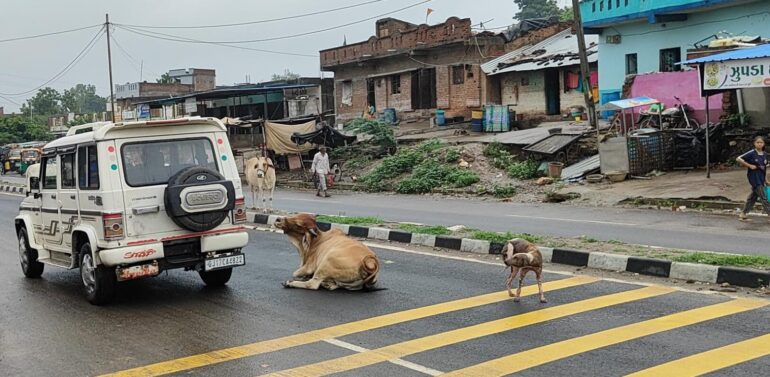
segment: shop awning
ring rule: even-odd
[[[604,105],[601,110],[609,111],[612,110],[621,110],[643,106],[651,105],[661,103],[657,100],[649,97],[641,96],[642,97],[637,97],[619,100],[609,102]]]
[[[727,52],[681,62],[682,65],[697,64],[715,62],[719,62],[735,60],[753,59],[770,57],[770,44],[764,44],[753,47],[735,50]]]

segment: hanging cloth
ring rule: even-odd
[[[577,91],[583,93],[584,89],[584,81],[582,76],[582,72],[581,74],[578,74],[578,81],[579,81],[578,85],[576,89]]]
[[[598,87],[599,78],[597,70],[592,72],[590,72],[589,80],[591,88]]]

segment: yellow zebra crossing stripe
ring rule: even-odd
[[[161,362],[105,375],[101,377],[137,377],[160,376],[261,354],[313,343],[321,340],[339,337],[451,312],[477,307],[504,301],[510,299],[506,292],[496,292],[388,314],[285,337],[243,345]],[[543,283],[544,289],[550,291],[578,286],[595,282],[600,279],[586,276],[577,276]],[[526,286],[521,295],[529,296],[537,293],[537,286]]]
[[[676,360],[647,369],[626,376],[629,377],[642,377],[675,376],[679,377],[698,376],[765,356],[770,355],[770,334],[757,337]]]
[[[265,375],[271,377],[297,377],[320,376],[347,371],[395,359],[422,352],[527,326],[594,310],[670,293],[673,289],[657,286],[652,286],[593,298],[538,310],[480,324],[407,341],[378,349],[269,374]]]
[[[616,344],[698,323],[763,307],[770,304],[770,302],[750,299],[735,299],[727,302],[686,311],[611,329],[547,345],[500,358],[448,373],[442,376],[465,376],[472,377],[483,376],[487,377],[507,375],[565,358]]]

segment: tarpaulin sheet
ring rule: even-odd
[[[357,140],[357,136],[348,136],[344,135],[330,126],[325,124],[320,130],[305,134],[294,134],[291,138],[294,143],[297,144],[303,145],[307,143],[318,145],[323,145],[332,148],[350,145]]]
[[[311,121],[306,123],[294,125],[290,125],[270,122],[265,122],[265,131],[267,146],[268,150],[273,150],[276,154],[281,155],[306,152],[311,150],[315,147],[311,144],[298,145],[291,140],[291,136],[295,133],[304,134],[315,131],[316,121]]]

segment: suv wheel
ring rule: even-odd
[[[44,264],[37,261],[38,257],[37,250],[30,248],[26,230],[23,228],[18,231],[18,241],[20,262],[23,273],[28,278],[39,278],[42,274],[44,270]]]
[[[207,271],[198,271],[201,278],[207,286],[216,287],[224,286],[230,279],[232,274],[232,268],[224,269],[206,272]]]
[[[115,269],[102,266],[97,266],[92,256],[90,244],[85,242],[80,249],[79,255],[81,280],[82,280],[87,299],[91,304],[98,305],[107,304],[114,298],[116,282]]]

